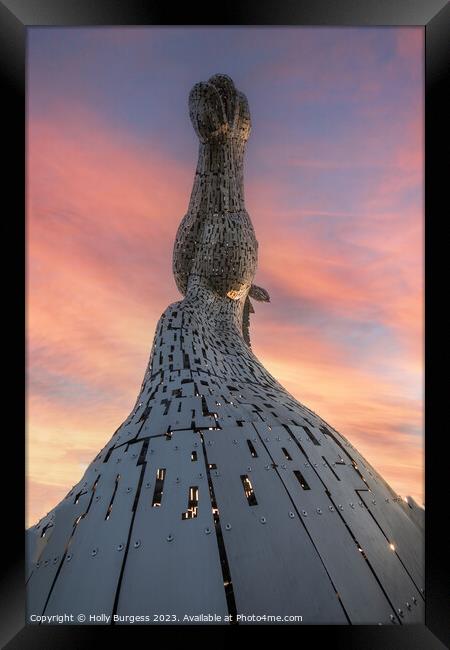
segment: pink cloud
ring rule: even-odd
[[[62,104],[57,112],[41,120],[31,118],[28,127],[28,186],[27,190],[28,240],[28,328],[29,369],[40,381],[30,385],[28,400],[28,524],[34,521],[56,503],[80,477],[83,465],[93,457],[127,415],[136,397],[146,365],[156,322],[166,305],[179,299],[171,273],[172,244],[177,226],[187,207],[193,171],[166,156],[163,143],[153,142],[150,150],[125,132],[110,127],[92,111]],[[416,260],[420,259],[422,234],[419,214],[408,215],[396,202],[400,186],[406,189],[419,178],[417,168],[421,159],[415,146],[394,146],[392,160],[407,176],[391,179],[388,171],[362,202],[364,220],[359,227],[337,226],[339,217],[351,216],[337,204],[333,209],[319,202],[280,214],[278,199],[284,188],[261,184],[249,187],[248,204],[260,244],[259,277],[263,278],[272,296],[272,305],[259,306],[251,324],[254,349],[268,368],[297,398],[315,410],[352,440],[398,491],[422,500],[422,452],[419,438],[405,431],[405,423],[412,429],[421,429],[421,402],[398,388],[405,377],[421,377],[421,281]],[[389,361],[392,378],[380,379],[380,375],[348,359],[342,341],[331,339],[317,328],[293,323],[280,312],[275,316],[278,289],[301,309],[303,302],[328,312],[330,320],[347,317],[355,323],[370,320],[394,328],[405,346]],[[338,239],[330,239],[319,225],[296,230],[300,220],[313,214],[328,215]],[[373,260],[357,267],[358,249],[371,249]],[[281,217],[286,228],[273,228]],[[318,172],[326,158],[317,157]],[[78,385],[71,394],[70,381]]]

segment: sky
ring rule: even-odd
[[[423,28],[256,28],[33,28],[28,29],[27,154],[27,526],[36,522],[64,497],[132,409],[145,371],[157,321],[167,306],[180,299],[171,270],[172,247],[179,222],[187,210],[199,145],[188,116],[187,99],[191,86],[217,72],[228,74],[247,96],[252,117],[252,129],[245,161],[245,197],[259,243],[259,260],[255,283],[270,291],[270,304],[256,303],[250,331],[253,350],[269,371],[298,399],[346,436],[401,496],[410,495],[424,505],[423,410]]]

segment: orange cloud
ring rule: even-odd
[[[130,411],[142,381],[157,319],[168,304],[179,299],[170,268],[174,233],[188,205],[193,163],[184,167],[168,157],[162,144],[153,141],[151,150],[126,133],[108,126],[94,113],[72,105],[46,119],[30,119],[28,126],[27,217],[28,266],[27,273],[28,405],[27,458],[28,500],[27,524],[33,523],[63,497]],[[395,187],[384,177],[383,197],[377,201],[373,195],[365,197],[367,214],[373,217],[365,228],[336,230],[342,241],[329,238],[320,228],[300,227],[301,219],[311,214],[306,207],[284,214],[283,228],[273,228],[278,215],[280,187],[250,187],[248,203],[260,244],[259,276],[272,295],[272,304],[258,306],[252,321],[252,341],[255,352],[291,393],[342,431],[401,494],[410,494],[422,503],[421,396],[411,395],[411,386],[421,385],[421,282],[415,256],[420,255],[422,234],[419,215],[411,215],[415,226],[404,232],[405,214],[396,206],[388,211]],[[342,334],[334,336],[320,324],[319,312],[338,328],[343,318],[356,325],[370,321],[395,331],[402,346],[388,358],[375,343],[361,362],[349,355]],[[412,175],[419,159],[400,150],[398,164],[410,164]],[[328,210],[331,222],[348,214],[337,206],[336,212]],[[311,310],[311,323],[297,319],[303,309]],[[386,377],[374,365],[380,355],[386,365]],[[373,252],[358,266],[361,249]],[[328,211],[318,204],[312,207],[320,217]]]

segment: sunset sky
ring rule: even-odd
[[[62,499],[132,409],[143,378],[157,320],[168,304],[180,299],[170,267],[175,231],[188,206],[199,144],[189,120],[186,98],[193,84],[218,72],[229,74],[249,100],[253,127],[247,150],[245,173],[246,203],[259,243],[259,263],[255,282],[270,291],[271,304],[256,303],[250,331],[253,350],[270,372],[298,399],[319,414],[353,443],[401,496],[411,495],[423,505],[423,28],[245,28],[32,28],[28,30],[27,204],[27,342],[28,348],[27,525],[34,523]]]

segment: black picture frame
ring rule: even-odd
[[[25,468],[25,419],[20,418],[25,390],[22,367],[23,331],[25,316],[23,296],[25,260],[25,88],[26,36],[30,26],[151,25],[224,25],[423,26],[425,30],[425,279],[426,283],[425,350],[425,409],[426,561],[426,625],[394,626],[303,626],[291,628],[300,644],[332,644],[332,648],[437,649],[450,646],[450,623],[448,590],[449,538],[445,535],[447,459],[441,448],[446,429],[444,386],[439,370],[445,363],[445,342],[439,339],[439,308],[442,303],[436,281],[444,275],[445,254],[438,254],[438,245],[445,240],[439,229],[445,224],[445,198],[448,162],[440,163],[438,153],[443,147],[448,110],[445,73],[450,67],[449,44],[450,7],[446,0],[313,0],[210,3],[207,9],[193,2],[174,10],[168,3],[127,0],[1,0],[0,5],[0,62],[6,146],[3,192],[10,206],[3,214],[3,297],[4,352],[10,352],[10,364],[3,364],[7,399],[3,402],[3,414],[9,418],[3,429],[2,524],[5,549],[2,554],[0,593],[0,643],[9,650],[28,648],[84,648],[107,640],[105,634],[114,634],[114,643],[120,642],[117,635],[123,634],[127,644],[136,627],[72,626],[25,626],[24,542]],[[153,640],[156,632],[181,643],[187,643],[186,633],[194,632],[197,642],[209,631],[213,642],[230,640],[229,634],[243,634],[243,628],[177,628],[146,626],[137,629]],[[272,631],[278,636],[287,629],[279,627]]]

